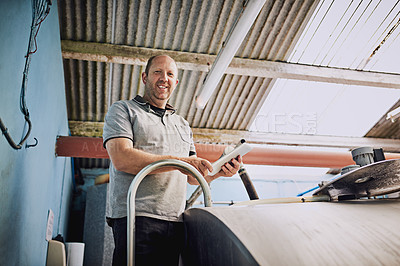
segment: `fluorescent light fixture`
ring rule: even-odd
[[[262,8],[266,0],[248,0],[244,5],[242,11],[236,20],[214,62],[209,73],[208,74],[204,83],[196,97],[196,107],[202,109],[203,109],[216,88],[219,82],[247,34]]]
[[[392,122],[392,123],[396,121],[394,120],[400,116],[400,107],[397,108],[388,113],[387,112],[387,116],[386,119],[389,120],[389,118]]]

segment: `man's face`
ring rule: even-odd
[[[145,85],[145,92],[144,99],[148,101],[151,104],[160,108],[164,108],[173,91],[177,85],[178,81],[177,77],[178,71],[174,60],[167,56],[159,56],[154,58],[152,62],[148,71],[148,74],[142,72],[142,79]]]

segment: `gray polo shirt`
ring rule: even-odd
[[[127,138],[132,140],[133,147],[150,153],[164,155],[171,155],[181,157],[186,157],[195,152],[191,130],[187,121],[179,115],[175,114],[175,110],[171,106],[167,106],[165,113],[154,110],[138,95],[132,100],[126,100],[115,102],[110,108],[106,116],[103,131],[103,145],[111,138]],[[177,170],[164,173],[149,175],[141,182],[136,195],[136,215],[150,217],[164,220],[175,221],[181,220],[181,215],[184,210],[186,195],[187,176]],[[135,175],[119,171],[115,169],[112,163],[110,163],[109,174],[110,172],[109,197],[109,201],[111,208],[111,218],[119,218],[127,216],[127,195],[129,187]]]

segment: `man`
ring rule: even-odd
[[[126,205],[127,193],[131,182],[136,174],[143,168],[149,164],[164,159],[177,159],[191,164],[210,182],[220,176],[232,176],[237,172],[241,161],[240,157],[224,165],[220,171],[214,176],[207,176],[212,170],[212,166],[207,160],[196,157],[191,130],[187,121],[175,113],[175,109],[167,103],[179,81],[177,77],[178,71],[175,61],[168,56],[162,55],[150,58],[142,77],[145,88],[144,97],[138,96],[129,101],[118,101],[111,106],[106,116],[103,133],[103,142],[111,159],[110,170],[110,185],[111,224],[113,231],[115,246],[113,258],[113,265],[126,265],[127,239],[127,217]],[[136,197],[136,219],[135,234],[136,263],[140,265],[177,265],[180,252],[183,246],[184,233],[182,219],[186,196],[186,183],[198,184],[194,177],[186,175],[179,170],[162,168],[153,172],[145,178],[140,185]]]

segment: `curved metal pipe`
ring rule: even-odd
[[[163,160],[152,163],[145,167],[136,175],[131,184],[128,191],[127,202],[128,237],[127,242],[127,253],[128,265],[134,265],[135,255],[135,201],[136,193],[140,183],[147,175],[153,171],[163,167],[175,167],[186,171],[193,175],[198,181],[203,191],[205,206],[210,207],[212,206],[211,199],[211,193],[208,184],[201,174],[200,174],[196,168],[185,162],[177,160]]]

